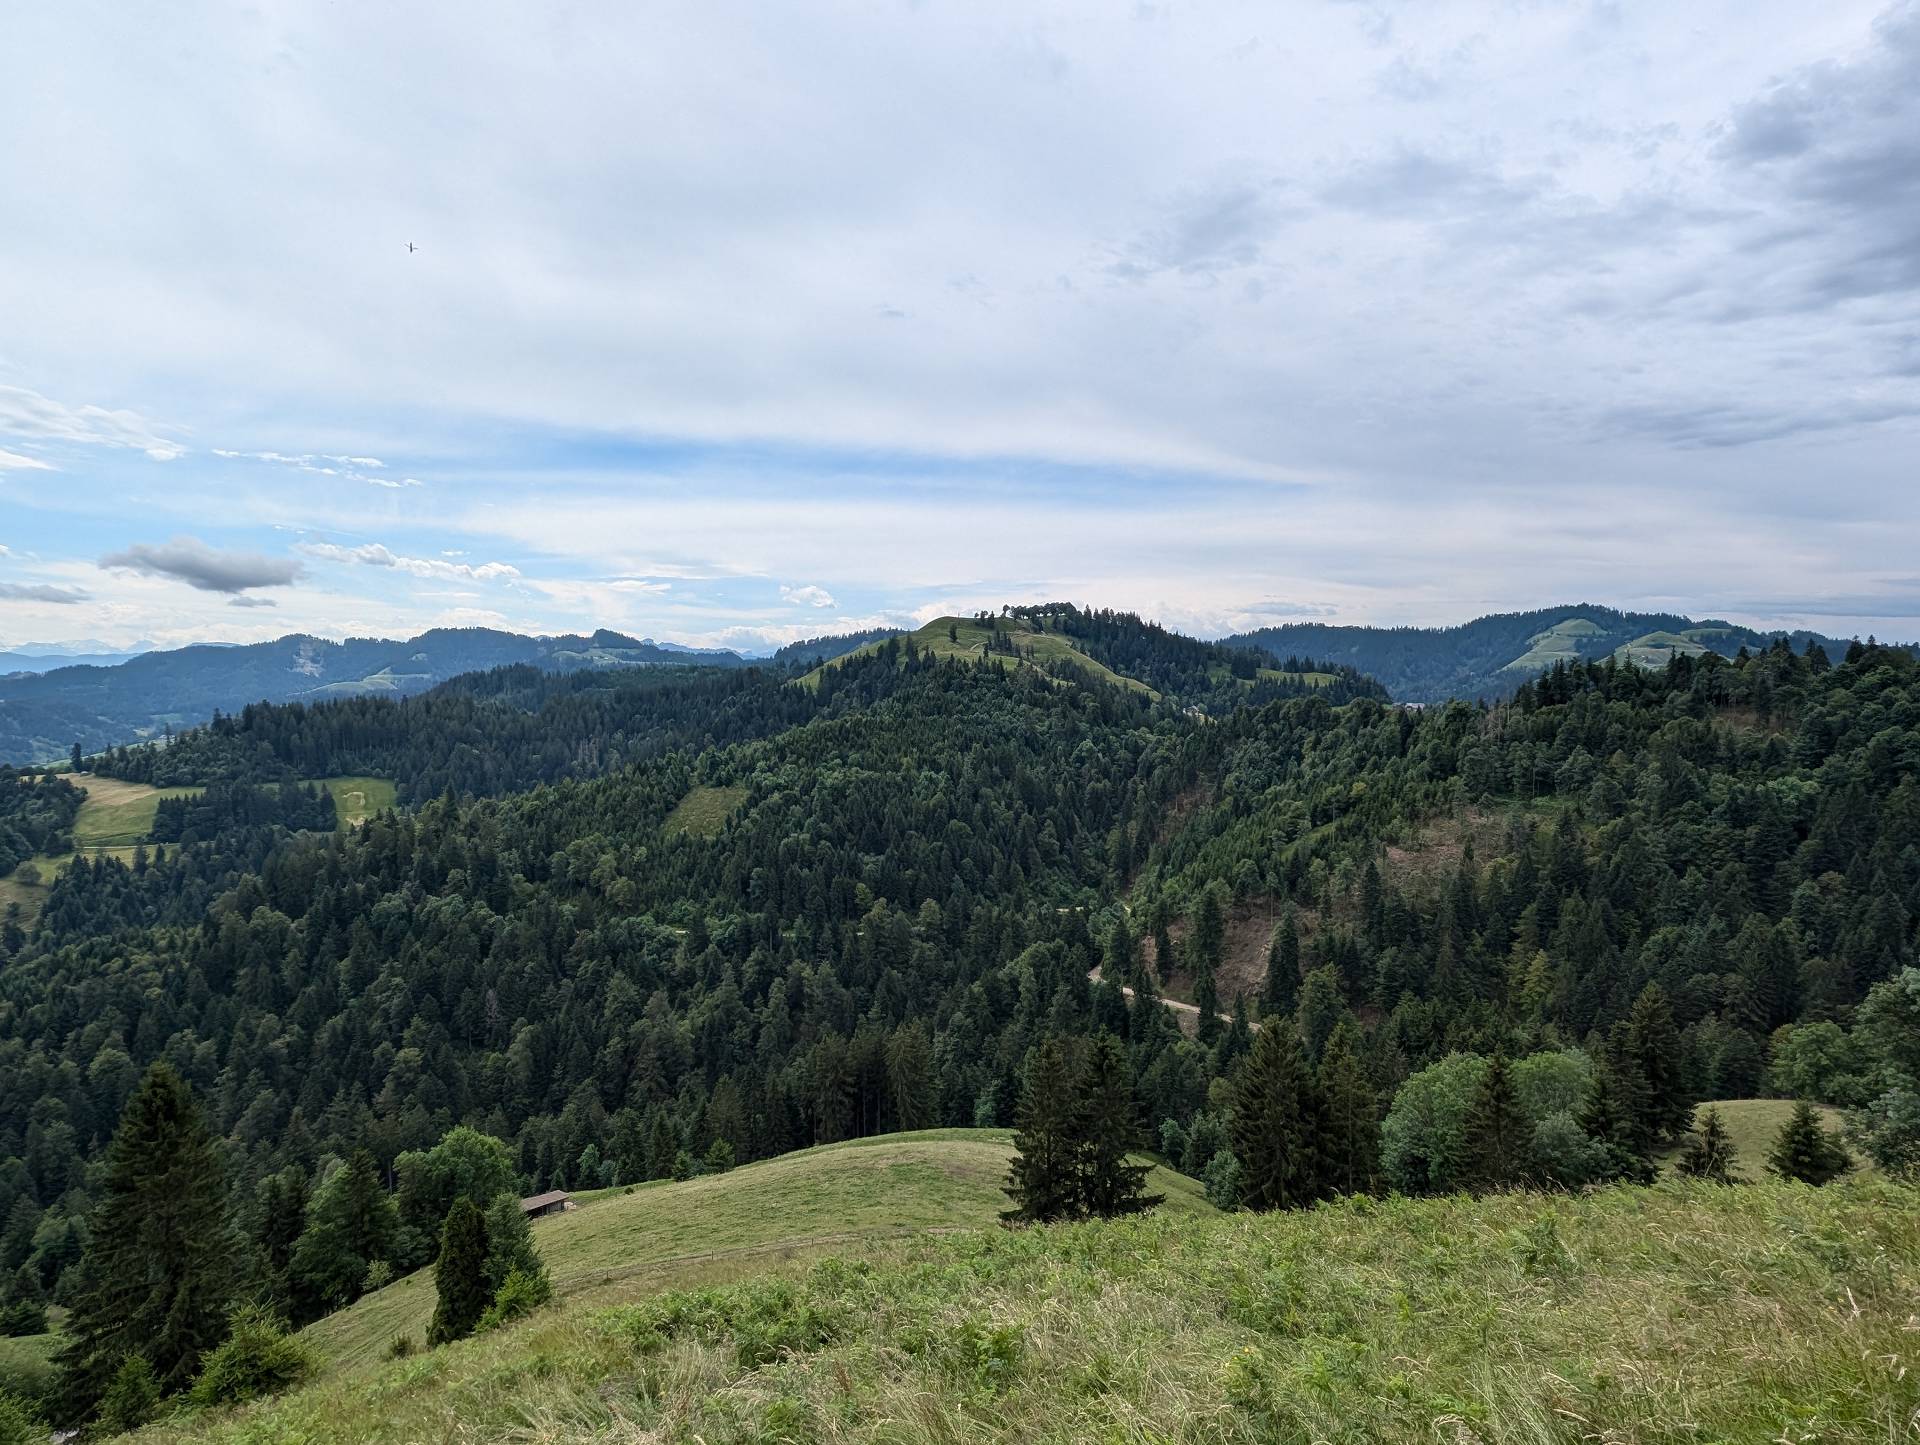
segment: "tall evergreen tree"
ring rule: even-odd
[[[515,1194],[499,1195],[488,1207],[484,1215],[487,1237],[486,1280],[489,1299],[496,1298],[509,1276],[517,1272],[544,1297],[550,1296],[551,1288],[548,1272],[535,1244],[532,1227]]]
[[[375,1262],[396,1260],[399,1229],[398,1205],[382,1186],[378,1168],[369,1150],[357,1150],[348,1162],[325,1177],[309,1198],[306,1226],[294,1246],[290,1266],[300,1316],[309,1318],[352,1301],[362,1292],[369,1269]]]
[[[1264,1015],[1292,1017],[1297,1009],[1300,983],[1300,945],[1296,914],[1290,903],[1272,933],[1268,954],[1268,966],[1261,997],[1261,1010]]]
[[[1666,1139],[1686,1128],[1692,1110],[1684,1075],[1684,1054],[1667,995],[1657,982],[1649,982],[1635,1001],[1627,1022],[1628,1048],[1647,1087],[1644,1127],[1654,1142]]]
[[[1697,1130],[1689,1139],[1677,1163],[1677,1169],[1683,1175],[1721,1184],[1729,1184],[1738,1155],[1717,1109],[1709,1106],[1703,1113]]]
[[[464,1195],[457,1198],[445,1218],[438,1257],[434,1266],[437,1302],[428,1333],[428,1343],[435,1346],[470,1335],[493,1297],[488,1282],[488,1238],[485,1219],[479,1208]]]
[[[90,1414],[125,1357],[145,1358],[163,1395],[178,1392],[190,1383],[204,1354],[218,1344],[226,1331],[233,1249],[225,1219],[222,1170],[189,1087],[165,1063],[155,1063],[128,1102],[107,1153],[105,1173],[81,1270],[83,1286],[65,1326],[66,1344],[60,1354],[63,1405],[75,1419]]]
[[[1476,1091],[1466,1120],[1467,1178],[1475,1188],[1493,1190],[1512,1187],[1523,1180],[1529,1131],[1520,1109],[1508,1061],[1503,1054],[1496,1054],[1490,1061]]]
[[[1777,1135],[1768,1155],[1768,1168],[1777,1176],[1818,1186],[1827,1184],[1852,1168],[1851,1157],[1843,1144],[1824,1126],[1810,1101],[1800,1100]]]
[[[1082,1196],[1078,1112],[1075,1079],[1061,1041],[1050,1037],[1034,1047],[1029,1055],[1017,1115],[1014,1142],[1017,1153],[1011,1162],[1006,1191],[1014,1206],[1001,1215],[1006,1220],[1032,1223],[1069,1218],[1079,1212]]]
[[[1088,1213],[1104,1219],[1143,1212],[1163,1202],[1164,1196],[1147,1193],[1145,1183],[1152,1166],[1128,1162],[1131,1152],[1144,1146],[1131,1066],[1120,1043],[1110,1033],[1101,1033],[1090,1046],[1081,1081],[1081,1101],[1077,1126],[1081,1155],[1081,1204]]]
[[[1358,1052],[1360,1037],[1357,1025],[1350,1018],[1337,1025],[1323,1053],[1316,1077],[1326,1119],[1321,1148],[1327,1185],[1342,1194],[1370,1193],[1377,1185],[1379,1171],[1380,1127],[1378,1098]]]
[[[1264,1019],[1252,1050],[1230,1088],[1232,1152],[1240,1162],[1240,1198],[1247,1207],[1258,1210],[1298,1207],[1312,1202],[1324,1192],[1317,1134],[1321,1115],[1317,1093],[1292,1020],[1275,1016]]]

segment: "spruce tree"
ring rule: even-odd
[[[1488,1065],[1475,1094],[1466,1122],[1467,1180],[1476,1188],[1486,1190],[1509,1188],[1521,1182],[1524,1172],[1529,1131],[1520,1110],[1510,1069],[1504,1054],[1496,1054]]]
[[[1292,1020],[1275,1016],[1264,1020],[1252,1050],[1230,1088],[1232,1152],[1240,1162],[1240,1200],[1246,1207],[1258,1210],[1298,1207],[1312,1202],[1324,1193],[1317,1137],[1320,1112],[1316,1090]]]
[[[225,1336],[234,1249],[225,1221],[222,1169],[189,1087],[165,1063],[155,1063],[128,1102],[106,1156],[105,1171],[81,1269],[82,1287],[65,1327],[67,1342],[59,1357],[65,1408],[76,1419],[90,1414],[125,1358],[136,1355],[146,1359],[161,1394],[173,1394],[190,1384],[202,1357]]]
[[[1081,1103],[1077,1125],[1081,1155],[1081,1205],[1088,1213],[1104,1219],[1144,1212],[1163,1202],[1165,1196],[1146,1193],[1146,1181],[1152,1166],[1129,1163],[1129,1155],[1145,1143],[1134,1092],[1132,1069],[1123,1048],[1110,1033],[1101,1033],[1091,1045],[1081,1083]]]
[[[1337,1025],[1324,1052],[1316,1075],[1325,1115],[1325,1129],[1320,1150],[1328,1186],[1337,1193],[1350,1194],[1371,1192],[1376,1187],[1379,1169],[1380,1125],[1378,1098],[1358,1052],[1359,1031],[1350,1018]]]
[[[1048,1038],[1029,1053],[1016,1119],[1015,1149],[1005,1190],[1015,1206],[1001,1214],[1004,1220],[1033,1223],[1071,1217],[1079,1211],[1082,1195],[1075,1080],[1060,1040]]]
[[[434,1265],[437,1303],[428,1334],[428,1343],[435,1346],[470,1335],[492,1300],[487,1278],[488,1240],[485,1218],[472,1201],[461,1195],[449,1211],[443,1228],[439,1254]]]
[[[40,1281],[28,1264],[24,1263],[15,1271],[4,1292],[0,1292],[0,1336],[21,1337],[46,1333],[48,1328],[46,1305]]]
[[[1732,1170],[1737,1158],[1735,1148],[1716,1108],[1708,1107],[1702,1115],[1697,1132],[1691,1136],[1677,1163],[1677,1169],[1683,1175],[1720,1184],[1732,1182]]]
[[[1683,1055],[1680,1037],[1667,996],[1657,982],[1649,982],[1635,1001],[1627,1022],[1628,1048],[1647,1086],[1644,1125],[1649,1136],[1656,1143],[1686,1128],[1691,1106],[1682,1071]]]
[[[1789,1119],[1779,1132],[1768,1155],[1768,1168],[1780,1177],[1817,1186],[1824,1185],[1848,1171],[1852,1166],[1848,1151],[1823,1125],[1811,1102],[1802,1100],[1797,1102]]]
[[[1300,946],[1296,917],[1293,907],[1289,905],[1274,930],[1268,952],[1268,967],[1261,998],[1261,1013],[1272,1016],[1291,1017],[1297,1008],[1300,982]]]
[[[369,1268],[377,1262],[393,1262],[398,1251],[399,1219],[397,1204],[382,1186],[378,1167],[369,1151],[357,1150],[350,1162],[327,1175],[313,1192],[308,1204],[306,1225],[293,1248],[289,1266],[300,1318],[311,1318],[352,1301],[362,1292]]]

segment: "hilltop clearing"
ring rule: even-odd
[[[788,1270],[793,1261],[901,1234],[995,1226],[1008,1200],[1003,1190],[1013,1143],[1006,1130],[950,1129],[878,1136],[796,1152],[720,1174],[584,1194],[578,1209],[537,1221],[535,1237],[564,1306],[618,1303],[682,1286]],[[310,1326],[305,1334],[330,1365],[372,1365],[398,1335],[423,1341],[435,1301],[432,1269],[423,1269]],[[1215,1214],[1196,1182],[1163,1168],[1156,1170],[1151,1187],[1166,1194],[1169,1218]]]

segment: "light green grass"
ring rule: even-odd
[[[153,788],[148,785],[83,773],[70,775],[75,784],[87,790],[72,828],[77,852],[56,856],[43,855],[29,860],[40,876],[39,884],[21,882],[18,869],[0,880],[0,916],[10,903],[19,903],[26,924],[38,916],[51,881],[81,853],[94,857],[109,855],[130,863],[136,846],[145,844],[153,857],[163,856],[164,847],[148,843],[161,799],[196,795],[203,790],[196,787]],[[341,827],[357,826],[376,813],[396,805],[395,784],[382,778],[343,776],[318,780],[334,797]]]
[[[899,1241],[787,1275],[592,1312],[569,1299],[511,1328],[359,1375],[337,1373],[277,1402],[148,1430],[144,1442],[538,1442],[542,1445],[821,1443],[828,1445],[1121,1442],[1125,1445],[1363,1445],[1581,1445],[1585,1442],[1910,1442],[1920,1408],[1920,1339],[1912,1327],[1920,1270],[1914,1194],[1878,1180],[1829,1186],[1666,1184],[1572,1196],[1358,1200],[1297,1214],[1137,1220]]]
[[[73,774],[73,782],[87,791],[72,828],[76,849],[86,852],[108,847],[128,847],[147,840],[151,834],[159,802],[164,798],[192,796],[203,790],[193,787],[154,788],[147,785],[89,774]]]
[[[1503,671],[1537,672],[1552,667],[1557,661],[1570,663],[1580,658],[1579,641],[1603,634],[1604,629],[1586,617],[1572,617],[1555,624],[1532,637],[1528,651],[1504,666]]]
[[[79,854],[68,853],[59,856],[39,855],[28,861],[39,874],[39,882],[31,885],[23,881],[20,867],[0,881],[0,915],[9,903],[18,902],[21,906],[23,923],[29,924],[37,917],[54,879],[68,868]],[[86,855],[92,857],[110,856],[130,865],[138,845],[113,845],[87,848]],[[146,844],[149,856],[157,860],[167,853],[164,845]]]
[[[1268,668],[1257,669],[1257,679],[1273,682],[1299,683],[1319,688],[1327,687],[1337,680],[1335,674],[1322,671],[1312,671],[1302,672]]]
[[[342,828],[359,825],[378,813],[394,807],[397,795],[395,784],[385,779],[366,776],[339,776],[319,780],[335,800],[339,824]]]
[[[999,1130],[943,1130],[889,1135],[811,1149],[680,1183],[656,1183],[594,1197],[575,1211],[535,1221],[535,1239],[562,1298],[586,1296],[599,1303],[630,1299],[675,1284],[763,1272],[789,1259],[904,1232],[987,1227],[1009,1203],[1002,1191],[1012,1150],[1011,1136]],[[430,1270],[422,1270],[309,1327],[305,1334],[329,1364],[368,1365],[400,1334],[423,1341],[436,1299]],[[1168,1214],[1186,1217],[1213,1213],[1195,1181],[1159,1168],[1152,1187],[1168,1195]]]
[[[52,1394],[55,1386],[56,1371],[51,1359],[63,1341],[59,1334],[50,1333],[23,1337],[0,1337],[0,1391],[9,1391],[27,1400],[45,1399]]]
[[[679,802],[663,823],[663,829],[669,833],[685,833],[704,838],[716,837],[730,816],[746,801],[748,789],[736,786],[696,786]]]
[[[1650,669],[1664,668],[1676,655],[1699,656],[1711,650],[1692,635],[1665,631],[1654,631],[1632,640],[1617,648],[1613,656],[1619,661]]]
[[[1736,1153],[1735,1176],[1751,1181],[1767,1179],[1766,1156],[1779,1132],[1795,1109],[1795,1101],[1778,1099],[1738,1099],[1699,1104],[1695,1114],[1696,1122],[1708,1106],[1717,1109]],[[1815,1105],[1827,1128],[1837,1134],[1845,1124],[1843,1111],[1826,1105]],[[1857,1172],[1874,1174],[1874,1166],[1865,1157],[1850,1149]],[[1681,1150],[1671,1150],[1660,1160],[1663,1169],[1672,1171]]]
[[[1040,632],[1024,618],[1005,617],[997,619],[1001,632],[1009,634],[1021,649],[1033,652],[1033,662],[1003,654],[988,654],[985,650],[993,635],[993,629],[971,618],[941,617],[910,634],[917,650],[938,657],[977,661],[987,655],[1010,666],[1060,665],[1088,679],[1156,696],[1143,682],[1117,673],[1079,650],[1066,636],[1051,630]],[[800,679],[800,684],[817,690],[822,673],[845,662],[844,657],[829,661]],[[883,638],[859,647],[845,657],[863,656],[882,650],[889,640]],[[905,638],[892,639],[904,649]]]

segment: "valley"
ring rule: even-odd
[[[1920,816],[1908,742],[1920,661],[1892,647],[1581,657],[1586,628],[1529,632],[1546,664],[1499,703],[1401,707],[1350,666],[1188,639],[1130,616],[1055,605],[944,619],[785,667],[487,671],[412,697],[258,704],[153,746],[104,749],[81,772],[8,774],[0,840],[17,857],[0,957],[0,1315],[34,1326],[0,1356],[0,1383],[52,1413],[108,1406],[110,1380],[47,1364],[69,1340],[115,1339],[87,1263],[142,1236],[98,1221],[161,1174],[127,1173],[130,1117],[182,1133],[163,1158],[208,1162],[166,1186],[219,1239],[218,1292],[266,1313],[233,1334],[291,1371],[237,1412],[185,1393],[143,1408],[147,1440],[531,1435],[942,1439],[1009,1418],[1061,1440],[1111,1426],[1252,1440],[1328,1430],[1337,1411],[1368,1439],[1423,1439],[1441,1419],[1499,1438],[1577,1419],[1629,1439],[1672,1399],[1729,1439],[1765,1420],[1854,1439],[1914,1407],[1910,1387],[1861,1363],[1863,1348],[1892,1349],[1912,1251],[1885,1243],[1915,1208]],[[444,1326],[460,1208],[503,1250],[524,1198],[560,1194],[577,1206],[529,1225],[516,1287],[489,1274],[494,1321]],[[1766,1309],[1812,1326],[1851,1290],[1850,1335],[1767,1337],[1772,1384],[1746,1388],[1727,1372],[1759,1346],[1742,1322]],[[884,1424],[904,1398],[925,1402],[918,1436]],[[1782,1417],[1780,1380],[1826,1392]],[[1160,1364],[1116,1374],[1101,1352]]]

